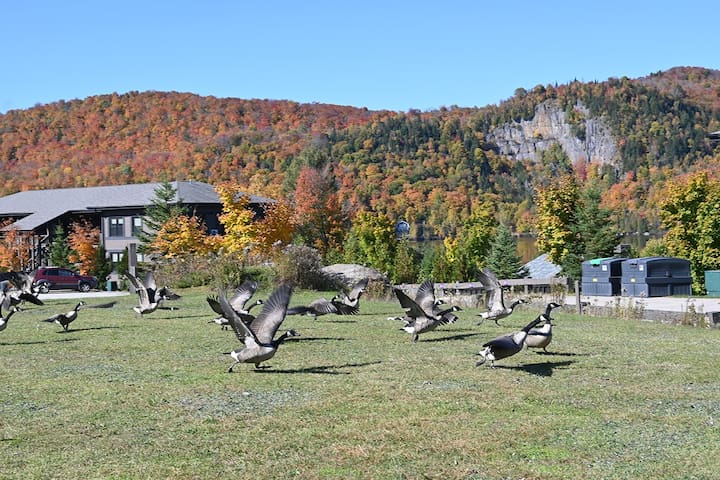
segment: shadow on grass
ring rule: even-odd
[[[564,352],[552,351],[548,352],[540,350],[541,351],[535,351],[533,352],[539,355],[550,356],[588,356],[588,354],[581,354],[570,352]]]
[[[568,361],[534,363],[515,366],[505,366],[497,365],[493,368],[524,371],[533,375],[545,377],[549,377],[553,375],[555,369],[561,369],[570,366],[576,362],[572,360],[566,360]]]
[[[68,342],[77,341],[77,338],[60,338],[54,340],[32,341],[8,342],[0,342],[0,345],[12,346],[27,345],[33,345],[53,343],[60,342]],[[55,333],[60,333],[59,331]]]
[[[252,371],[256,373],[277,374],[294,374],[307,373],[331,375],[350,375],[352,372],[342,372],[336,370],[347,368],[355,368],[378,364],[383,363],[380,361],[373,361],[375,362],[353,363],[349,363],[341,365],[334,365],[314,366],[297,369],[274,369],[270,366],[268,366],[264,369],[253,369]]]
[[[347,341],[351,339],[340,337],[303,337],[301,333],[301,337],[289,338],[286,341],[286,343],[298,342],[321,341]]]
[[[91,327],[75,329],[69,329],[66,331],[62,330],[60,331],[55,332],[57,333],[70,333],[75,332],[90,331],[97,330],[114,329],[118,329],[121,327],[115,326],[104,326],[102,327]]]
[[[458,340],[479,336],[481,333],[467,333],[465,334],[460,334],[449,336],[440,337],[428,339],[421,339],[418,341],[427,343],[432,342],[440,342]]]

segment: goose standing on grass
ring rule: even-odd
[[[42,321],[50,323],[56,323],[62,326],[64,332],[67,332],[69,324],[76,320],[78,316],[78,312],[81,307],[85,305],[85,301],[80,301],[73,309],[65,313],[56,314],[49,318]]]
[[[234,295],[227,300],[233,309],[247,325],[255,318],[249,311],[257,305],[262,305],[263,301],[258,299],[248,305],[248,302],[255,293],[258,287],[257,281],[245,280],[236,290]],[[209,321],[208,323],[215,323],[221,326],[222,329],[226,329],[230,325],[229,321],[225,316],[221,306],[217,295],[215,296],[207,296],[206,300],[211,308],[219,317]]]
[[[494,368],[494,362],[501,359],[509,357],[521,351],[525,340],[529,331],[536,326],[542,321],[541,316],[540,315],[522,329],[520,331],[500,336],[490,341],[483,344],[484,349],[477,354],[484,358],[476,363],[476,366],[480,366],[488,360],[490,360],[490,366]]]
[[[552,302],[547,305],[546,310],[539,318],[545,322],[542,326],[534,328],[529,331],[524,343],[529,348],[542,348],[547,354],[547,347],[550,343],[552,339],[552,319],[550,315],[551,311],[555,308],[561,307],[561,305],[554,302]]]
[[[18,311],[17,307],[14,307],[14,306],[9,309],[7,313],[4,317],[0,315],[0,331],[2,331],[6,329],[10,318],[16,311]]]
[[[286,316],[289,302],[292,292],[291,286],[281,284],[264,303],[261,311],[255,319],[248,325],[239,317],[225,296],[224,292],[220,292],[219,300],[225,316],[229,321],[238,339],[244,344],[244,348],[235,350],[230,354],[234,362],[227,371],[232,372],[234,367],[240,363],[253,363],[256,369],[260,368],[261,363],[272,358],[286,338],[300,335],[294,330],[288,330],[279,337],[274,339],[276,333]]]
[[[399,302],[406,311],[405,317],[393,317],[405,322],[405,326],[401,329],[412,335],[411,342],[417,342],[420,334],[434,330],[439,326],[454,322],[459,318],[452,312],[461,311],[460,307],[454,306],[441,310],[439,306],[441,304],[435,299],[434,288],[434,284],[431,280],[427,280],[419,287],[414,299],[410,297],[401,290],[396,288],[394,290]]]
[[[505,306],[504,299],[504,291],[496,275],[492,270],[486,268],[479,272],[479,280],[482,284],[485,291],[485,303],[488,311],[480,313],[481,320],[476,324],[481,325],[486,319],[491,319],[499,326],[499,320],[512,314],[516,306],[522,303],[527,303],[523,298],[517,299],[507,306]]]
[[[133,307],[133,310],[141,317],[146,314],[152,313],[159,308],[163,300],[163,297],[155,298],[154,279],[149,288],[135,276],[128,273],[126,277],[134,287],[139,299],[139,305]]]

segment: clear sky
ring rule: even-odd
[[[535,85],[564,84],[576,79],[584,82],[626,76],[633,79],[676,66],[694,66],[720,69],[720,4],[717,0],[685,1],[644,0],[556,1],[408,0],[317,1],[261,0],[132,0],[114,1],[92,0],[0,0],[0,113],[61,100],[83,99],[89,96],[132,91],[176,91],[221,97],[279,99],[403,111],[411,109],[432,110],[445,106],[482,107],[511,97],[517,88],[532,89]]]

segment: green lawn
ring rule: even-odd
[[[73,300],[55,300],[16,314],[0,336],[0,447],[0,478],[116,479],[189,478],[484,479],[718,479],[715,451],[720,442],[720,370],[717,366],[720,331],[608,318],[583,317],[556,309],[555,336],[548,355],[525,351],[497,363],[497,368],[475,367],[482,342],[521,327],[545,308],[543,303],[525,306],[498,326],[492,323],[475,326],[477,310],[463,310],[459,322],[420,336],[417,344],[388,317],[402,313],[397,302],[362,302],[359,316],[288,317],[283,327],[294,327],[303,335],[285,343],[263,371],[244,364],[227,373],[232,360],[227,353],[240,346],[233,334],[207,322],[214,317],[205,301],[206,289],[189,289],[177,303],[178,309],[159,311],[139,319],[131,310],[135,297],[122,297],[113,309],[84,309],[68,331],[40,320],[76,305]],[[295,292],[291,306],[333,293]],[[87,304],[104,302],[90,297]]]

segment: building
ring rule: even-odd
[[[0,198],[0,219],[9,219],[13,222],[4,229],[16,229],[21,232],[31,232],[32,240],[31,264],[24,268],[31,269],[47,264],[49,246],[57,226],[61,225],[67,233],[72,223],[84,219],[101,230],[101,243],[114,263],[119,261],[126,248],[139,242],[137,234],[143,227],[143,218],[146,210],[157,196],[156,191],[163,183],[145,183],[124,185],[23,191]],[[206,183],[193,181],[170,182],[176,193],[175,201],[184,204],[190,212],[203,220],[210,234],[222,234],[222,226],[218,219],[222,209],[222,204],[213,186]],[[250,195],[250,204],[257,214],[262,215],[262,206],[274,200]]]

